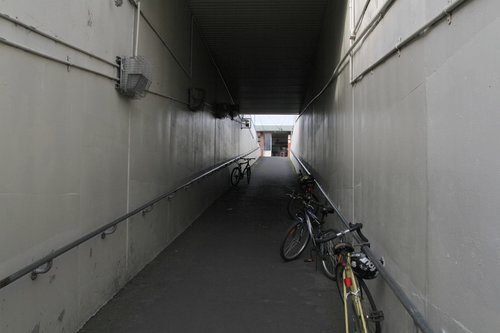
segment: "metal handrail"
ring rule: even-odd
[[[239,159],[252,153],[259,149],[258,147],[248,152],[239,155],[223,163],[196,177],[182,185],[147,202],[139,207],[103,226],[54,251],[42,258],[28,265],[0,281],[0,289],[5,287],[26,275],[30,273],[36,273],[31,275],[34,280],[37,275],[46,273],[52,266],[53,259],[58,257],[94,237],[101,234],[102,239],[114,232],[118,224],[143,211],[146,211],[165,198],[170,198],[177,192],[192,185],[192,184],[233,163]]]
[[[422,314],[406,294],[399,284],[390,274],[374,254],[368,245],[363,245],[358,236],[357,235],[353,235],[361,245],[362,250],[378,269],[380,275],[390,288],[411,317],[418,328],[424,333],[435,333],[435,331],[431,328],[429,324]],[[337,214],[342,222],[347,227],[349,227],[349,220],[342,214],[338,208],[329,197],[318,181],[314,177],[315,184],[320,190],[322,194]],[[291,150],[292,154],[302,168],[308,175],[313,175],[311,173],[293,150]]]

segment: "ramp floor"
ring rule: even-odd
[[[286,230],[291,223],[286,212],[287,194],[297,183],[289,158],[269,157],[260,159],[252,170],[251,184],[247,185],[245,181],[237,187],[230,189],[207,210],[199,219],[129,283],[81,329],[80,333],[127,333],[131,332],[152,333],[163,332],[186,333],[285,332],[289,333],[322,332],[340,332],[343,328],[342,308],[334,282],[327,279],[313,263],[304,263],[305,253],[296,261],[284,263],[279,254],[279,247]]]

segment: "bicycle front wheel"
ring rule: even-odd
[[[250,182],[251,174],[251,170],[250,166],[249,166],[246,171],[246,176],[248,185]]]
[[[329,241],[321,244],[320,243],[321,264],[323,272],[327,277],[333,280],[336,280],[336,276],[337,258],[334,252],[334,248],[335,244],[334,241]]]
[[[306,247],[309,241],[310,237],[307,227],[304,222],[297,222],[288,230],[284,239],[281,245],[280,252],[281,257],[285,261],[290,261],[298,258],[303,251]]]
[[[240,175],[240,171],[239,167],[234,167],[231,173],[231,184],[234,186],[238,185],[239,182],[241,177]]]

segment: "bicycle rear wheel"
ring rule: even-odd
[[[356,310],[354,302],[354,296],[350,295],[347,299],[347,305],[345,309],[347,312],[346,314],[347,318],[348,330],[346,330],[346,332],[353,333],[364,333],[362,329],[362,324],[356,312]]]
[[[306,224],[301,221],[296,223],[288,230],[280,248],[280,255],[284,261],[290,261],[295,259],[299,257],[306,247],[309,241],[310,237]]]
[[[241,173],[239,167],[234,167],[231,173],[231,184],[234,186],[238,185],[239,182],[241,177]]]
[[[247,184],[251,183],[250,182],[251,176],[251,169],[249,165],[246,171]]]
[[[363,310],[367,327],[368,333],[381,333],[381,325],[380,321],[383,320],[383,316],[382,311],[378,311],[373,298],[365,282],[361,279],[357,279],[357,281],[361,291],[361,303]]]
[[[382,312],[377,310],[374,300],[368,288],[362,279],[356,278],[357,284],[360,290],[360,301],[367,328],[367,333],[381,333],[381,326],[380,322],[383,318]],[[354,303],[353,297],[352,293],[347,299],[348,302],[347,307],[347,313],[349,324],[349,332],[364,333],[361,329],[362,325],[361,319],[358,315]],[[337,265],[336,271],[337,277],[337,286],[342,300],[345,301],[343,275],[344,267],[341,265]]]

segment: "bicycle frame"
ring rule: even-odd
[[[235,162],[238,164],[233,169],[231,173],[231,182],[233,186],[236,186],[239,182],[244,176],[246,173],[248,184],[250,181],[250,174],[251,170],[250,161],[254,159],[255,158],[242,158],[243,162]]]
[[[362,333],[368,333],[368,327],[367,329],[366,319],[362,305],[360,296],[361,290],[357,279],[352,270],[351,265],[351,254],[347,252],[347,257],[343,258],[343,254],[338,255],[339,262],[341,265],[345,265],[343,270],[342,279],[343,291],[342,295],[344,303],[344,316],[346,332],[350,332],[349,327],[350,324],[348,316],[348,305],[349,307],[348,297],[351,296],[353,301],[355,314],[361,319],[361,326]]]
[[[337,265],[335,270],[338,289],[341,297],[344,303],[344,315],[346,332],[368,333],[373,327],[377,333],[381,332],[379,323],[383,318],[383,313],[377,310],[372,297],[366,285],[363,281],[354,271],[351,264],[352,256],[354,249],[353,244],[347,241],[343,240],[335,246],[334,254],[336,259]],[[351,224],[348,229],[338,232],[332,229],[325,231],[331,235],[317,238],[315,242],[320,244],[331,241],[352,232],[356,231],[361,239],[369,245],[369,240],[361,233],[362,223]],[[365,309],[364,305],[368,306]]]
[[[306,206],[304,210],[305,220],[311,239],[313,243],[313,247],[316,248],[317,246],[317,242],[316,244],[315,237],[313,231],[313,226],[311,220],[311,216],[314,221],[318,221],[319,223],[319,220],[313,212],[312,212],[310,207]]]
[[[248,161],[242,163],[238,163],[239,168],[240,170],[240,174],[244,175],[246,171],[249,167],[250,169],[250,160],[246,160]],[[242,165],[246,165],[245,166],[242,170]]]

